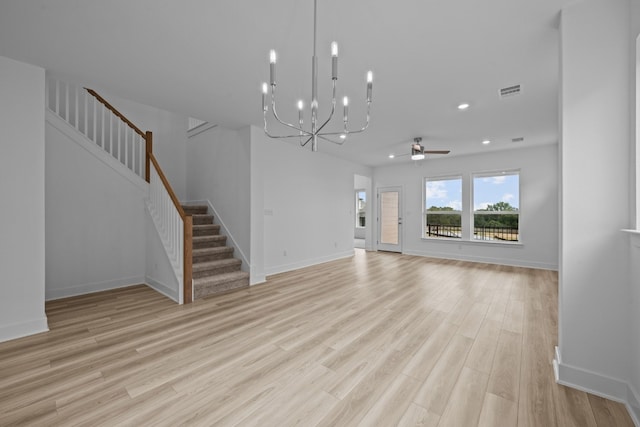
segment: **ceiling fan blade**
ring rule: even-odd
[[[450,150],[424,150],[424,153],[427,154],[446,154],[450,153]]]

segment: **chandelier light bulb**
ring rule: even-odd
[[[331,45],[332,65],[332,80],[337,80],[338,76],[338,47],[337,42],[333,41]]]
[[[268,87],[266,82],[263,82],[262,85],[262,102],[263,110],[264,112],[268,111],[267,100]]]
[[[270,52],[270,82],[271,86],[275,86],[276,84],[276,54],[275,50],[272,49]]]
[[[343,99],[344,112],[343,116],[343,120],[345,123],[345,127],[346,129],[346,124],[348,120],[348,107],[349,101],[347,96],[346,95]]]
[[[299,100],[297,104],[297,105],[299,112],[299,118],[298,116],[300,126],[302,127],[303,121],[303,114],[304,104],[302,100]]]

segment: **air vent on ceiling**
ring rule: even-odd
[[[506,87],[500,89],[500,98],[504,98],[513,96],[518,95],[521,93],[521,85],[515,85],[513,86]]]
[[[517,142],[521,142],[524,141],[524,137],[514,137],[516,138],[512,138],[511,141],[515,143]]]

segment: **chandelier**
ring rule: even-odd
[[[349,129],[349,99],[345,95],[343,99],[343,127],[341,132],[321,132],[333,118],[336,108],[336,88],[338,76],[338,46],[336,42],[331,43],[331,51],[332,71],[331,75],[332,83],[332,105],[328,118],[323,122],[318,119],[317,83],[318,71],[316,49],[317,5],[317,0],[314,0],[314,13],[312,70],[311,109],[310,127],[304,128],[304,104],[303,100],[298,100],[298,125],[288,123],[280,119],[276,109],[276,64],[277,56],[275,50],[270,50],[270,65],[271,111],[276,120],[283,125],[297,132],[289,135],[272,135],[267,128],[267,114],[269,110],[268,99],[268,86],[266,82],[262,84],[262,98],[264,122],[264,132],[268,137],[277,139],[294,138],[299,138],[301,146],[306,146],[310,141],[313,153],[318,150],[318,140],[321,139],[341,146],[350,134],[363,132],[369,125],[373,75],[372,71],[368,71],[366,77],[366,100],[367,104],[366,121],[363,127],[358,129]]]

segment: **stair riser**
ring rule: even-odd
[[[229,273],[237,271],[240,271],[240,264],[233,265],[223,266],[216,268],[206,270],[194,272],[192,274],[193,279],[197,279],[211,276],[219,274]]]
[[[226,245],[226,236],[225,238],[206,241],[200,242],[193,241],[193,249],[199,249],[224,246]]]
[[[193,259],[192,263],[204,262],[208,262],[223,259],[232,258],[233,252],[222,252],[224,253],[220,253],[201,255],[193,255]]]
[[[192,217],[193,221],[193,225],[204,225],[213,224],[213,216],[208,215],[204,216],[201,216],[195,215]]]
[[[249,286],[249,279],[242,279],[240,280],[232,281],[216,285],[206,286],[208,285],[200,286],[196,286],[194,290],[194,298],[200,298],[211,295],[241,288],[245,288]]]
[[[219,234],[220,226],[218,225],[214,225],[213,227],[203,228],[199,228],[193,227],[193,236],[204,236],[217,235]]]

